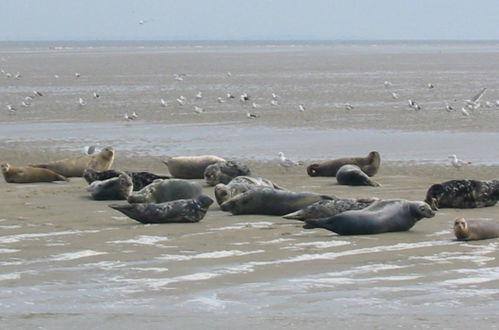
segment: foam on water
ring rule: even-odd
[[[2,248],[0,248],[0,254],[11,253],[19,252],[21,250],[16,249]]]
[[[223,230],[237,230],[245,228],[253,228],[258,229],[263,228],[267,228],[275,224],[271,222],[267,222],[261,221],[263,222],[249,222],[237,223],[233,225],[224,227],[214,228],[212,230],[222,231]]]
[[[56,255],[51,257],[50,260],[55,261],[68,261],[82,258],[100,255],[109,254],[106,252],[102,252],[90,250],[83,250],[81,251],[73,252]]]
[[[86,233],[96,233],[101,231],[99,230],[70,230],[68,231],[55,232],[45,233],[41,233],[21,234],[2,236],[0,236],[0,244],[4,244],[13,243],[19,242],[23,240],[35,240],[40,238],[57,236],[70,235],[76,235]]]
[[[21,278],[21,273],[9,273],[7,274],[0,274],[0,281],[9,280],[16,280]]]
[[[156,243],[166,241],[168,240],[168,238],[164,236],[154,236],[140,235],[135,238],[127,240],[123,240],[109,241],[106,243],[123,244],[130,244],[149,245],[156,245]]]
[[[216,251],[204,253],[193,255],[178,255],[164,254],[155,259],[165,260],[184,261],[196,259],[215,259],[222,258],[243,256],[248,255],[262,253],[266,251],[262,250],[248,251],[232,250],[226,250],[222,251]]]

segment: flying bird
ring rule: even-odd
[[[487,89],[488,88],[483,88],[481,91],[470,99],[464,100],[465,103],[468,108],[472,110],[478,109],[480,106],[479,100],[485,93]]]

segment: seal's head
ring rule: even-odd
[[[2,173],[4,174],[8,173],[8,172],[10,168],[10,164],[6,163],[4,163],[0,164],[0,165],[2,169]]]
[[[456,218],[454,222],[454,231],[455,235],[458,240],[466,240],[469,236],[468,224],[464,218]]]
[[[107,147],[103,149],[99,154],[103,159],[110,160],[114,158],[115,153],[113,148],[111,147]]]
[[[432,209],[430,205],[425,202],[420,202],[420,203],[418,206],[418,212],[422,217],[427,218],[431,218],[435,216],[436,212]]]
[[[208,196],[204,195],[200,195],[196,200],[198,204],[199,204],[202,209],[208,209],[210,205],[215,201]]]
[[[230,196],[229,195],[229,188],[228,190],[225,184],[217,184],[214,189],[215,197],[217,201],[218,204],[220,205],[224,202],[228,200]]]
[[[431,186],[427,192],[426,199],[425,197],[425,202],[429,204],[434,211],[438,210],[439,204],[438,206],[438,202],[445,191],[444,187],[440,184],[435,184]]]
[[[312,177],[317,176],[318,176],[318,169],[320,166],[319,164],[315,163],[313,164],[312,164],[307,167],[307,171],[308,175]]]

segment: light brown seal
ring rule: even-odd
[[[111,167],[114,160],[115,153],[113,147],[107,147],[97,154],[88,155],[65,159],[44,164],[28,164],[32,167],[43,168],[49,169],[66,177],[82,177],[85,169],[90,168],[99,171],[103,171],[107,170]]]
[[[371,177],[375,175],[378,171],[380,166],[381,161],[380,154],[375,151],[371,151],[367,157],[351,157],[335,159],[326,161],[322,163],[316,163],[312,164],[307,167],[307,171],[308,175],[313,177],[318,176],[330,176],[335,177],[338,170],[344,165],[350,164],[359,166],[364,173]]]
[[[269,187],[278,190],[287,190],[267,179],[259,177],[242,176],[238,176],[230,181],[227,185],[221,183],[216,185],[214,191],[216,199],[219,205],[228,200],[239,194],[241,194],[249,190],[253,190],[258,189],[264,187]]]
[[[459,240],[467,241],[470,240],[479,240],[495,238],[499,237],[499,223],[494,221],[471,219],[467,220],[463,218],[457,218],[454,222],[454,233],[458,241]]]
[[[187,179],[204,179],[204,172],[209,165],[214,164],[218,162],[225,162],[226,160],[220,157],[212,155],[203,155],[201,156],[185,156],[171,157],[164,161],[163,162],[168,168],[171,175],[176,178]]]
[[[43,182],[64,181],[68,181],[70,180],[61,175],[50,170],[41,168],[23,167],[13,167],[6,163],[1,164],[2,171],[4,178],[7,183],[26,183]]]

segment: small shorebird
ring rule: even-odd
[[[96,92],[93,92],[93,97],[97,99],[98,98],[101,96]]]
[[[198,106],[194,106],[194,112],[199,113],[199,114],[204,112],[204,109],[203,108]]]
[[[217,102],[220,103],[225,103],[225,100],[221,97],[217,97]]]
[[[298,107],[298,108],[300,112],[304,112],[305,110],[305,108],[303,104],[299,104]]]
[[[479,100],[485,93],[487,89],[488,88],[483,88],[481,91],[470,99],[464,100],[465,103],[467,107],[471,110],[475,110],[479,108],[480,106]]]
[[[433,89],[435,87],[432,83],[428,83],[427,86],[429,89]]]
[[[160,102],[161,106],[163,107],[167,107],[168,103],[167,105],[167,101],[166,101],[162,98],[161,97]]]
[[[80,78],[81,74],[77,72],[76,71],[75,76],[76,78]]]
[[[272,93],[271,95],[274,100],[276,100],[280,97],[275,93]]]
[[[409,107],[417,111],[417,110],[421,110],[422,109],[421,106],[414,101],[410,99],[408,101]]]
[[[461,113],[465,116],[469,116],[470,114],[463,106],[461,109]]]
[[[40,92],[35,90],[33,90],[33,94],[36,96],[42,96],[44,95]]]
[[[244,93],[240,95],[240,101],[243,102],[247,101],[251,98],[250,97],[247,93]]]
[[[185,97],[181,96],[180,97],[176,99],[176,102],[179,103],[177,104],[181,106],[185,105]]]
[[[257,115],[249,112],[248,111],[246,115],[248,119],[254,119],[260,117]]]
[[[452,155],[451,155],[447,158],[451,159],[451,164],[454,168],[458,169],[462,167],[463,166],[469,165],[472,163],[470,162],[463,161],[459,159],[458,159],[456,155],[454,154]]]
[[[78,101],[80,107],[82,107],[86,105],[86,102],[80,97]]]
[[[393,84],[392,83],[388,81],[384,81],[384,87],[386,87],[387,88],[392,86]]]
[[[260,107],[260,105],[256,104],[258,103],[253,102],[252,104],[252,108],[255,109],[261,108]]]
[[[276,99],[272,99],[274,100],[271,100],[270,104],[273,106],[275,106],[279,105],[278,101]]]
[[[447,112],[451,112],[455,110],[447,101],[445,102],[446,106],[445,108]]]
[[[9,104],[6,105],[8,106],[6,106],[9,111],[11,112],[15,112],[17,109],[13,106]]]
[[[203,95],[202,97],[202,93],[200,90],[195,96],[196,99],[202,99]]]
[[[394,92],[391,92],[391,97],[394,99],[398,99],[399,97],[398,93]]]
[[[345,109],[349,111],[354,109],[354,108],[351,104],[347,103],[346,105],[345,103]]]
[[[230,94],[232,93],[227,93],[226,96],[227,99],[234,99],[235,98],[234,95]]]

